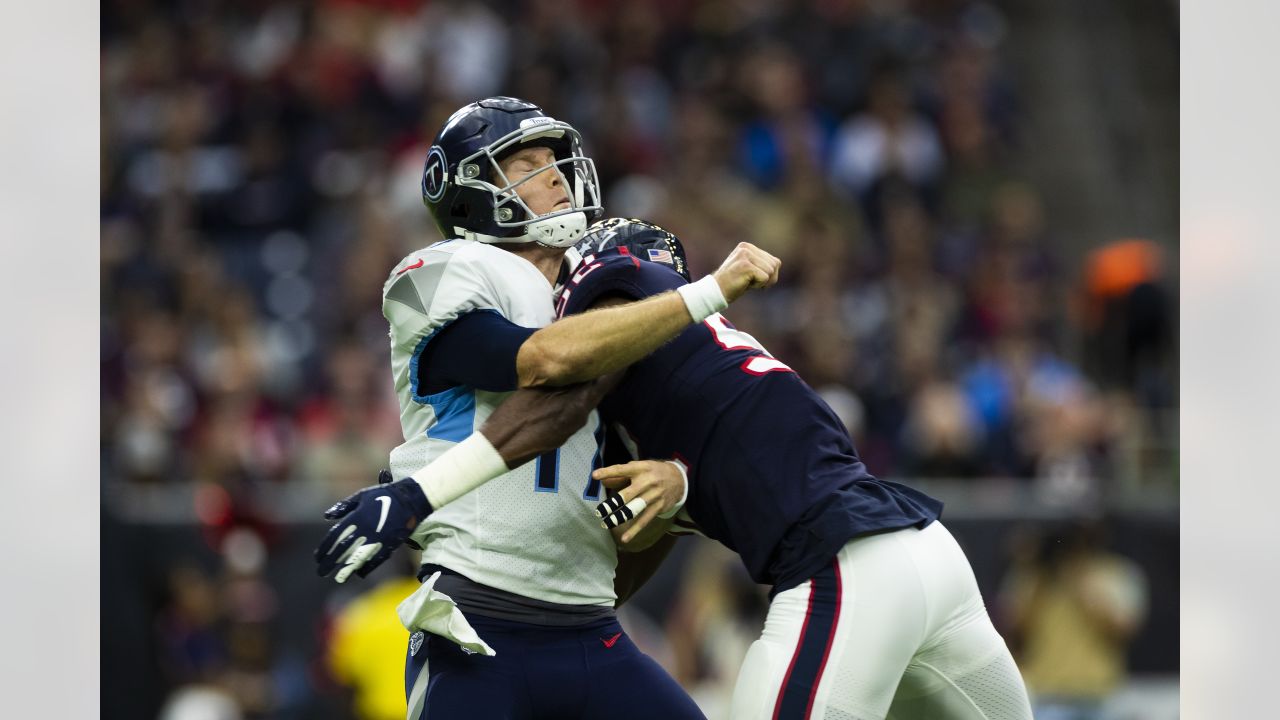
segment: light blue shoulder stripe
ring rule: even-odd
[[[473,434],[475,414],[475,391],[467,386],[457,386],[424,398],[436,413],[436,422],[425,432],[428,438],[445,440],[453,442],[460,442]]]

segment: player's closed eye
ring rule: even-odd
[[[533,163],[526,161],[517,161],[506,170],[506,174],[509,180],[513,183],[533,173],[536,167]]]

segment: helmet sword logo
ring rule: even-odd
[[[442,149],[437,144],[430,149],[425,166],[422,183],[422,191],[425,198],[433,203],[439,201],[444,194],[446,189],[447,160]]]

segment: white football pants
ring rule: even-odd
[[[1032,715],[1024,682],[1005,644],[988,617],[971,568],[961,548],[939,521],[921,530],[910,528],[851,540],[839,552],[834,562],[805,583],[777,595],[771,603],[762,636],[750,646],[737,680],[731,705],[732,720],[1030,720]]]

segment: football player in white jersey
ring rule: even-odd
[[[319,573],[345,580],[353,571],[365,576],[408,538],[423,549],[422,587],[399,608],[402,620],[412,631],[406,675],[409,717],[702,717],[675,682],[631,644],[614,617],[613,571],[617,562],[614,540],[589,512],[602,493],[590,473],[599,466],[600,422],[589,410],[561,446],[530,461],[497,452],[476,430],[510,392],[518,389],[581,383],[624,368],[749,290],[777,282],[778,259],[743,243],[703,282],[624,308],[592,312],[554,323],[553,287],[569,267],[564,258],[601,210],[595,172],[576,131],[527,102],[501,96],[470,104],[450,117],[427,155],[422,184],[423,196],[446,240],[407,256],[393,271],[384,287],[383,312],[390,324],[392,368],[406,441],[394,450],[384,483],[356,493],[325,514],[337,522],[316,552]],[[480,488],[459,487],[446,472],[423,472],[435,460],[495,469],[501,476]],[[565,391],[584,398],[576,407],[591,408],[603,391],[600,383]]]

